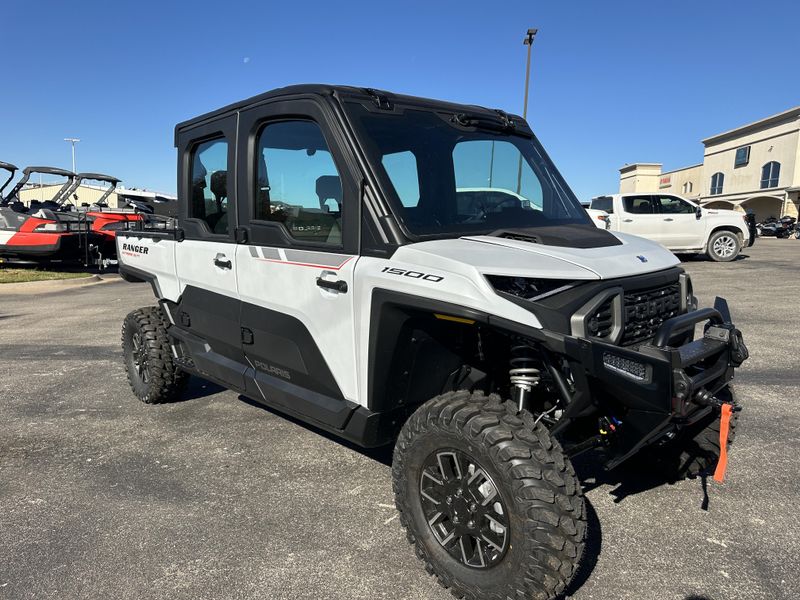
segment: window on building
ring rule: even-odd
[[[223,137],[203,142],[195,146],[192,153],[191,192],[191,202],[189,208],[189,217],[203,220],[214,234],[225,234],[229,232],[227,181],[228,163],[228,143]]]
[[[299,240],[340,245],[342,241],[341,216],[343,197],[341,181],[326,141],[318,125],[311,121],[285,121],[269,124],[262,129],[258,139],[255,219],[282,222],[291,236]]]
[[[750,151],[750,145],[736,149],[734,167],[738,167],[746,165],[749,163]]]
[[[691,194],[693,190],[693,183],[691,182],[684,182],[684,183],[682,187],[682,192],[685,194]]]
[[[765,164],[762,168],[761,181],[760,188],[762,189],[778,187],[780,172],[780,162],[772,161]]]
[[[711,184],[710,195],[719,195],[723,193],[724,174],[720,172],[714,173],[711,178]]]
[[[623,199],[624,207],[626,212],[634,214],[653,214],[657,212],[655,208],[655,198],[650,196],[628,196]]]

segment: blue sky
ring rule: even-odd
[[[20,165],[43,164],[70,168],[69,135],[83,139],[77,146],[78,170],[104,171],[122,178],[127,185],[170,192],[175,190],[175,153],[172,136],[175,122],[275,87],[302,82],[345,83],[521,111],[526,48],[520,43],[528,26],[540,28],[534,47],[529,121],[580,199],[617,190],[619,166],[635,161],[659,161],[668,169],[701,162],[701,138],[800,104],[800,4],[794,2],[678,1],[655,4],[624,2],[443,1],[363,2],[205,2],[93,2],[24,2],[13,0],[3,8],[4,91],[0,103],[0,159]]]

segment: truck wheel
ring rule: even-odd
[[[666,446],[654,449],[646,454],[650,459],[645,468],[650,469],[654,464],[659,472],[671,480],[677,480],[696,477],[705,474],[711,474],[716,467],[720,454],[720,409],[715,409],[711,414],[683,430]],[[729,449],[735,438],[739,413],[734,411],[730,419],[727,445]],[[731,385],[727,389],[717,395],[727,402],[736,396]]]
[[[707,255],[713,260],[719,262],[728,262],[734,260],[738,255],[741,247],[738,237],[735,233],[725,230],[712,233],[708,243]]]
[[[173,362],[173,356],[166,330],[169,323],[159,307],[145,307],[129,313],[124,320],[122,330],[122,343],[125,366],[129,383],[135,395],[143,402],[149,404],[165,403],[176,400],[184,388],[187,377],[186,373],[177,370]]]
[[[396,506],[408,539],[429,572],[458,598],[553,598],[562,593],[574,574],[583,551],[586,528],[586,513],[581,487],[570,462],[546,428],[526,412],[519,413],[510,402],[502,403],[498,396],[460,391],[443,394],[422,405],[403,426],[395,447],[392,471]]]

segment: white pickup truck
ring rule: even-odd
[[[743,214],[731,210],[707,209],[676,195],[653,193],[635,193],[599,196],[591,200],[590,209],[608,212],[611,230],[638,235],[658,242],[675,253],[705,253],[713,260],[725,262],[735,260],[742,248],[753,245],[754,239]]]

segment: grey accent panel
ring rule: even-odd
[[[259,256],[258,249],[255,247],[251,246],[250,248],[249,246],[249,252],[252,258],[253,257],[258,258]]]
[[[305,263],[311,263],[322,266],[338,268],[348,259],[351,258],[351,255],[345,254],[335,254],[324,252],[309,251],[292,249],[287,249],[285,252],[287,261]]]
[[[266,259],[273,260],[282,260],[278,249],[269,247],[260,247],[257,249],[261,252],[261,257]]]

